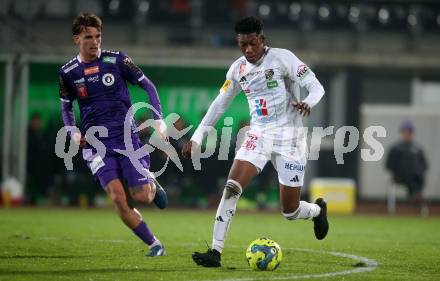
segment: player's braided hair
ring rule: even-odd
[[[235,23],[235,33],[238,34],[246,34],[255,33],[258,35],[262,34],[263,28],[263,23],[259,18],[252,16],[241,19]]]
[[[102,29],[102,22],[100,18],[96,15],[92,13],[82,13],[76,17],[73,22],[72,27],[72,34],[75,35],[79,35],[82,31],[83,30],[88,27],[94,27],[101,31]]]

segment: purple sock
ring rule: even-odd
[[[156,239],[154,235],[148,227],[146,223],[142,220],[139,225],[135,228],[133,230],[134,233],[143,241],[148,245],[151,245]]]

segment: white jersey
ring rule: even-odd
[[[311,70],[289,50],[283,49],[266,47],[263,57],[255,64],[248,62],[243,55],[233,63],[227,73],[225,82],[221,89],[219,94],[212,104],[193,136],[192,140],[200,144],[206,131],[214,125],[227,108],[234,97],[242,90],[247,97],[251,119],[251,130],[256,131],[267,137],[278,138],[282,135],[285,140],[300,137],[291,130],[297,128],[302,128],[302,118],[292,105],[294,101],[300,102],[300,87],[305,87],[310,94],[303,100],[311,107],[315,106],[324,95],[324,89]]]

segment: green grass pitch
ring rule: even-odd
[[[195,266],[190,257],[192,251],[206,249],[205,239],[210,245],[212,224],[215,211],[196,211],[172,210],[158,211],[151,209],[140,210],[147,222],[166,247],[168,255],[157,258],[145,258],[146,247],[119,221],[114,210],[44,209],[0,209],[0,280],[163,280],[167,281],[178,280],[228,280],[232,281],[271,280],[299,280],[304,279],[325,280],[440,280],[440,218],[357,216],[340,216],[330,217],[330,233],[324,241],[317,241],[313,235],[313,225],[311,221],[287,221],[280,214],[238,212],[231,225],[222,262],[223,267],[211,269]],[[251,240],[262,236],[269,237],[280,243],[284,256],[281,267],[273,272],[257,272],[249,269],[245,257],[245,250]]]

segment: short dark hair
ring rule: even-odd
[[[102,20],[96,15],[92,13],[82,13],[76,17],[73,22],[72,27],[72,34],[75,35],[79,35],[82,31],[88,27],[93,27],[97,28],[100,32],[102,29]]]
[[[259,18],[252,16],[241,19],[235,23],[235,33],[238,34],[246,34],[255,33],[259,36],[263,30],[263,23]]]

